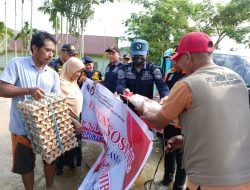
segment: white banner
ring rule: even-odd
[[[84,98],[82,117],[82,124],[84,129],[82,133],[82,138],[83,140],[95,143],[99,143],[103,145],[103,151],[89,172],[80,186],[78,190],[121,190],[130,188],[142,170],[152,150],[152,134],[144,122],[126,105],[118,98],[113,95],[109,90],[102,85],[98,84],[95,87],[92,80],[87,79],[82,86],[82,91]]]

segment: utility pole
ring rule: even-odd
[[[15,1],[15,34],[16,36],[17,28],[17,20],[16,22],[17,18],[17,5],[16,7],[17,3],[16,0]],[[17,41],[16,39],[14,44],[15,52],[15,57],[17,57]]]
[[[6,46],[8,46],[8,42],[7,29],[7,0],[5,0],[5,64],[7,64],[8,60],[8,54],[7,56],[8,51],[8,47]]]
[[[27,51],[25,52],[29,52],[29,48],[32,37],[33,29],[32,23],[33,21],[33,0],[31,0],[31,11],[30,24],[30,38],[28,48],[27,46]]]

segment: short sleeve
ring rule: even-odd
[[[167,118],[169,120],[173,120],[179,117],[180,114],[184,111],[188,110],[192,105],[192,95],[191,91],[186,83],[182,81],[179,81],[174,85],[169,94],[168,98],[164,99],[163,105],[161,110],[161,114]]]
[[[9,62],[5,67],[1,75],[0,76],[0,80],[10,84],[14,85],[18,79],[18,72],[17,68],[16,59],[14,58],[9,61]]]

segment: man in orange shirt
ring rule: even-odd
[[[188,180],[187,185],[189,189],[194,190],[198,189],[205,190],[250,190],[250,129],[249,125],[250,121],[250,117],[247,88],[242,78],[235,72],[227,68],[215,65],[212,60],[212,53],[214,49],[213,43],[211,39],[207,34],[200,32],[192,32],[185,35],[181,40],[179,44],[177,53],[171,57],[189,76],[177,82],[171,90],[168,97],[165,100],[161,109],[158,113],[153,113],[148,111],[146,106],[138,107],[137,111],[141,113],[155,128],[163,128],[174,119],[178,117],[180,121],[182,135],[171,138],[168,142],[167,149],[171,151],[177,148],[183,147],[184,152],[183,157],[184,168],[186,172]]]

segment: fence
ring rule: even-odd
[[[106,67],[109,62],[109,61],[106,57],[94,56],[93,55],[93,59],[94,59],[96,63],[95,68],[100,71],[101,71],[103,75],[104,73],[105,67]],[[3,53],[4,54],[0,54],[0,73],[1,73],[7,63],[6,64],[5,58],[5,54]],[[13,52],[8,52],[7,58],[8,56],[8,62],[11,58],[15,57],[15,53]],[[23,56],[19,52],[17,56]]]

